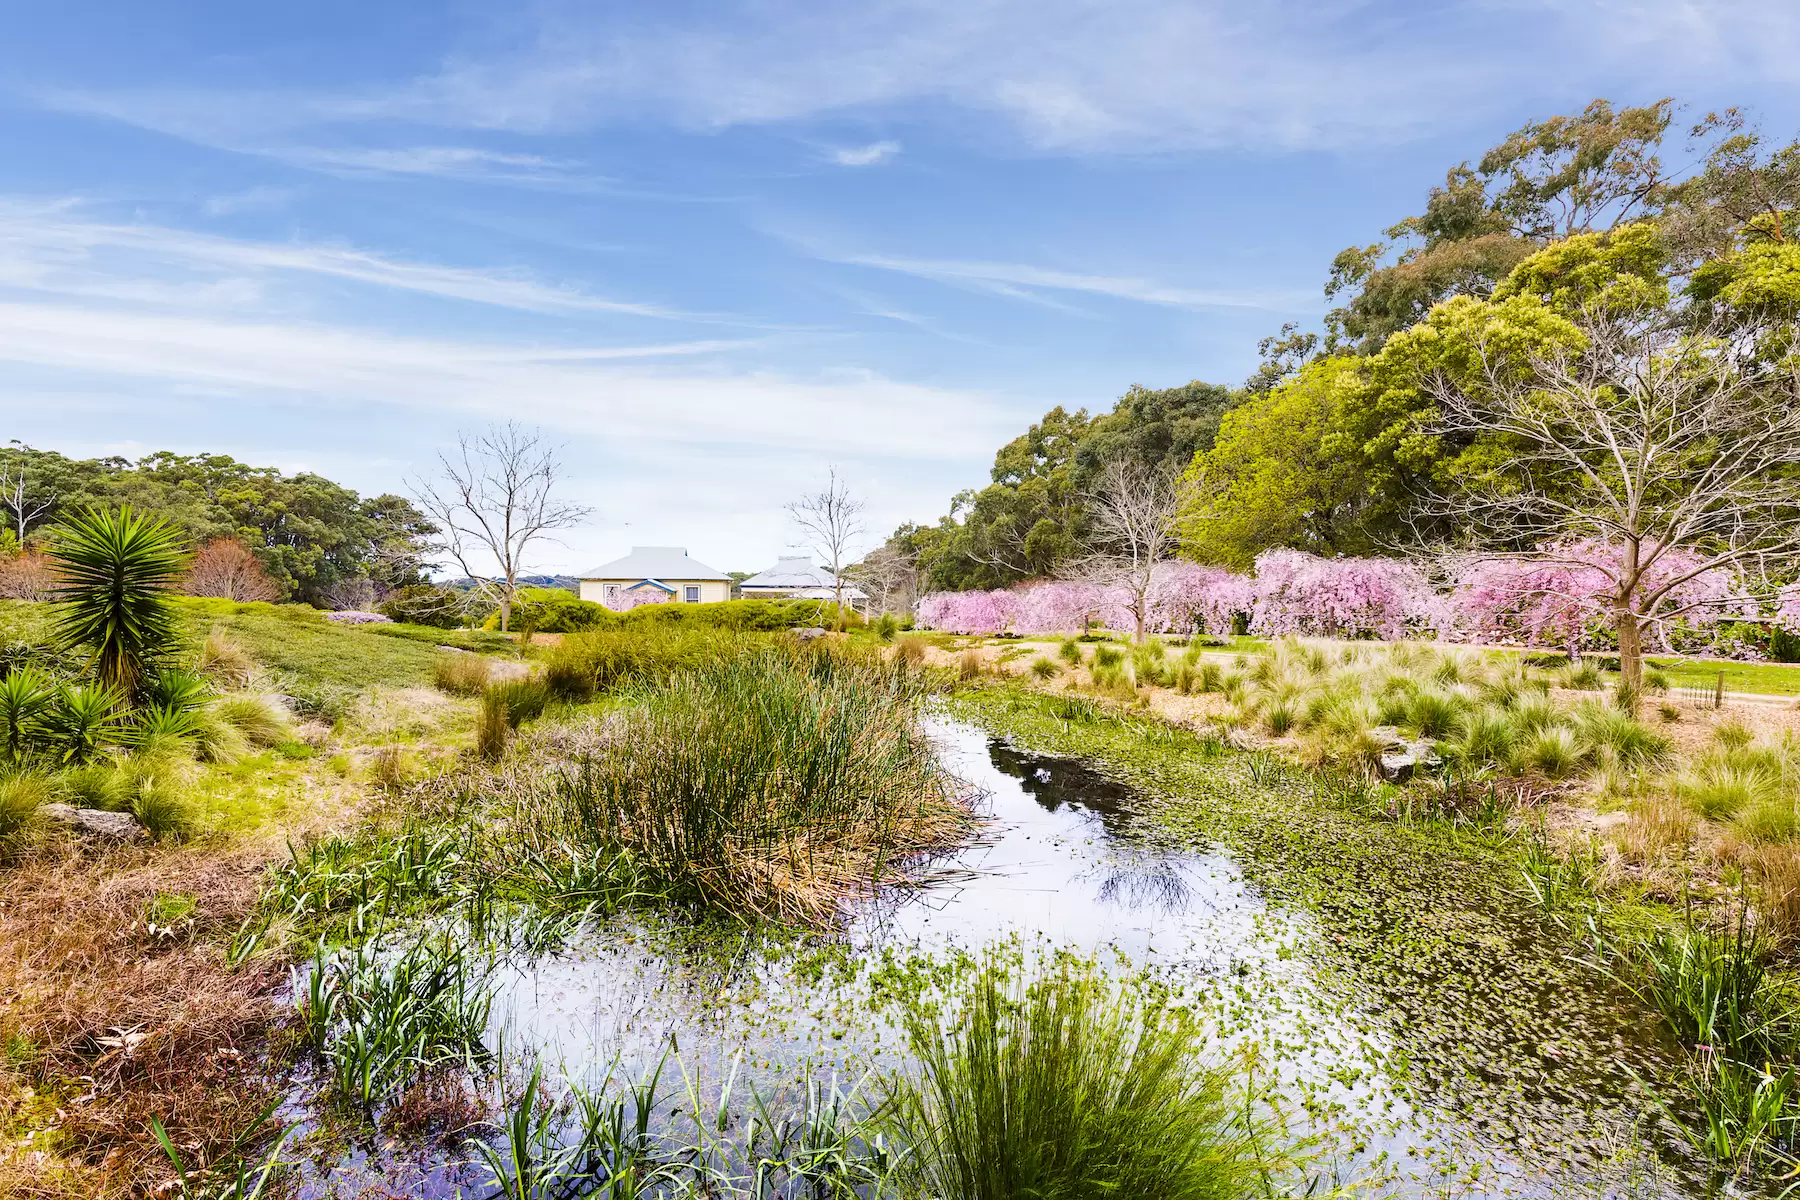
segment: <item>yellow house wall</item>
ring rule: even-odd
[[[675,602],[681,602],[687,586],[697,586],[701,589],[699,603],[721,602],[729,599],[730,585],[725,581],[699,580],[671,580],[661,581],[676,588]],[[580,599],[604,604],[605,588],[610,584],[626,589],[641,583],[642,579],[589,580],[584,578],[580,583]]]

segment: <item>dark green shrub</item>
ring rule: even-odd
[[[60,762],[79,765],[91,760],[103,746],[118,740],[123,730],[122,708],[124,697],[120,690],[94,685],[72,685],[60,689],[54,702],[44,712],[42,723],[47,742]]]
[[[776,632],[805,627],[835,628],[837,608],[831,601],[796,599],[771,600],[751,599],[701,604],[669,603],[642,605],[620,616],[620,628],[631,629],[653,626],[703,627],[746,632]],[[864,619],[852,610],[846,609],[844,619],[846,628],[864,625]]]
[[[398,589],[376,607],[378,611],[396,622],[446,629],[456,628],[463,624],[465,615],[461,595],[452,589],[426,585],[416,585]]]
[[[0,680],[0,762],[20,762],[44,738],[43,720],[56,698],[56,691],[47,676],[29,666],[12,671]]]

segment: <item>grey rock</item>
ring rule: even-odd
[[[1434,769],[1442,765],[1442,758],[1436,754],[1432,744],[1428,739],[1403,744],[1400,748],[1384,752],[1380,758],[1380,773],[1383,779],[1393,782],[1404,782],[1412,777],[1417,771]]]
[[[103,839],[121,841],[138,841],[147,836],[146,829],[129,813],[80,808],[60,803],[52,803],[40,806],[38,813],[50,821],[70,826],[80,833],[90,834]]]
[[[820,627],[804,627],[795,629],[795,636],[802,641],[810,641],[826,636],[828,631]]]

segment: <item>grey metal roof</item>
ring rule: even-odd
[[[626,580],[727,581],[729,576],[689,557],[684,547],[634,547],[627,556],[583,572],[579,578],[586,580]]]
[[[780,588],[832,587],[831,573],[825,568],[814,565],[809,557],[801,556],[781,556],[775,566],[747,578],[739,584],[740,589],[761,587]]]

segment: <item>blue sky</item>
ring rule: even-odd
[[[517,417],[566,444],[570,494],[596,507],[592,521],[540,555],[543,569],[580,569],[639,544],[680,543],[720,569],[760,569],[794,541],[781,506],[835,465],[869,501],[870,545],[901,519],[934,519],[956,489],[983,483],[995,447],[1053,404],[1106,409],[1127,385],[1240,380],[1255,366],[1255,342],[1287,321],[1317,322],[1330,256],[1417,209],[1429,185],[1521,123],[1607,97],[1623,104],[1677,96],[1691,119],[1724,104],[1747,105],[1784,140],[1800,126],[1800,9],[1770,2],[1516,0],[1423,4],[1000,0],[660,3],[9,3],[0,73],[0,436],[78,454],[205,450],[327,474],[368,493],[403,489],[461,429]]]

